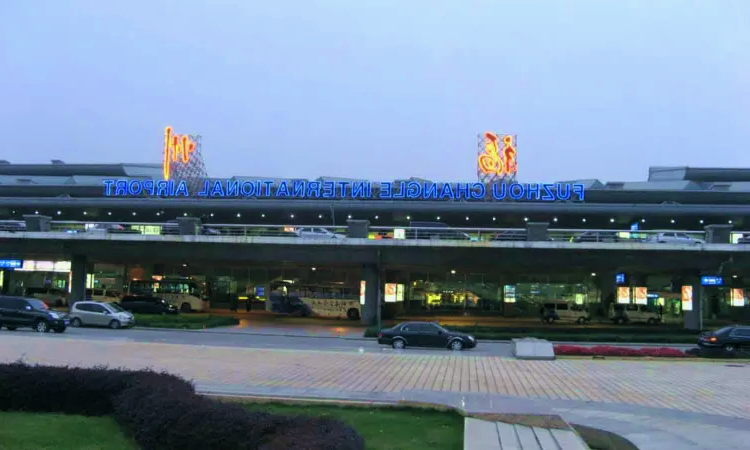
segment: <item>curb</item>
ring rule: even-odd
[[[174,332],[205,333],[214,334],[277,337],[300,338],[331,339],[335,339],[357,341],[375,341],[377,338],[363,337],[339,336],[299,335],[276,333],[230,333],[223,331],[216,331],[216,328],[200,329],[192,329],[149,327],[137,326],[131,329],[151,331]],[[639,343],[605,342],[572,341],[552,341],[553,344],[586,346],[605,345],[625,347],[693,347],[697,344],[687,343]],[[481,342],[506,344],[511,344],[513,340],[492,340],[482,339]]]

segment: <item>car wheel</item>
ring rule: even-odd
[[[547,323],[549,324],[553,324],[555,320],[554,317],[548,317],[546,320]]]
[[[406,343],[403,339],[397,338],[392,341],[392,347],[395,349],[403,349],[406,347]]]
[[[36,332],[43,333],[49,332],[50,328],[49,329],[49,324],[45,321],[44,320],[40,320],[34,325],[34,329]]]
[[[113,320],[109,323],[109,328],[114,329],[119,329],[121,326],[121,324],[117,319]]]
[[[52,331],[59,334],[62,333],[66,331],[66,328],[56,328]]]
[[[650,317],[647,321],[647,325],[654,325],[656,323],[655,319],[651,318]]]
[[[360,320],[360,315],[359,311],[355,308],[350,308],[347,312],[347,318],[350,320],[355,321]]]
[[[71,322],[71,326],[76,327],[80,327],[82,326],[82,322],[79,317],[78,319],[76,316]]]
[[[184,313],[190,313],[192,310],[191,306],[189,303],[185,302],[186,303],[182,303],[180,307],[180,311]]]
[[[619,325],[623,323],[623,321],[621,318],[617,318],[613,320],[615,325]]]
[[[733,353],[736,351],[736,347],[734,345],[730,344],[724,346],[724,350],[729,353]]]
[[[463,342],[459,339],[455,339],[449,344],[449,348],[454,351],[459,351],[463,350],[464,346]]]
[[[586,323],[586,319],[583,317],[579,317],[576,322],[577,324],[582,325]]]

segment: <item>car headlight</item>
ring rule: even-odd
[[[49,312],[50,317],[54,318],[55,319],[59,319],[61,317],[59,313],[55,312]]]
[[[472,336],[468,336],[468,338],[470,341],[474,341],[476,339]]]

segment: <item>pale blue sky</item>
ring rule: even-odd
[[[487,130],[518,134],[519,178],[525,182],[594,177],[609,181],[645,179],[648,165],[750,166],[750,0],[566,0],[344,0],[208,1],[0,0],[0,158],[16,162],[159,162],[163,127],[172,124],[177,132],[202,133],[208,169],[212,176],[249,175],[283,177],[335,176],[380,179],[415,176],[439,180],[470,180],[475,177],[476,133]]]

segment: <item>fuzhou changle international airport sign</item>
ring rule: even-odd
[[[197,183],[184,180],[124,180],[111,179],[103,181],[104,195],[108,197],[211,198],[259,198],[292,199],[431,200],[482,200],[486,199],[522,201],[584,201],[585,189],[583,184],[571,183],[501,183],[488,185],[481,183],[442,183],[407,181],[374,183],[365,181],[321,181],[291,180],[285,181],[263,180],[244,181],[228,179],[220,180],[205,180]]]

